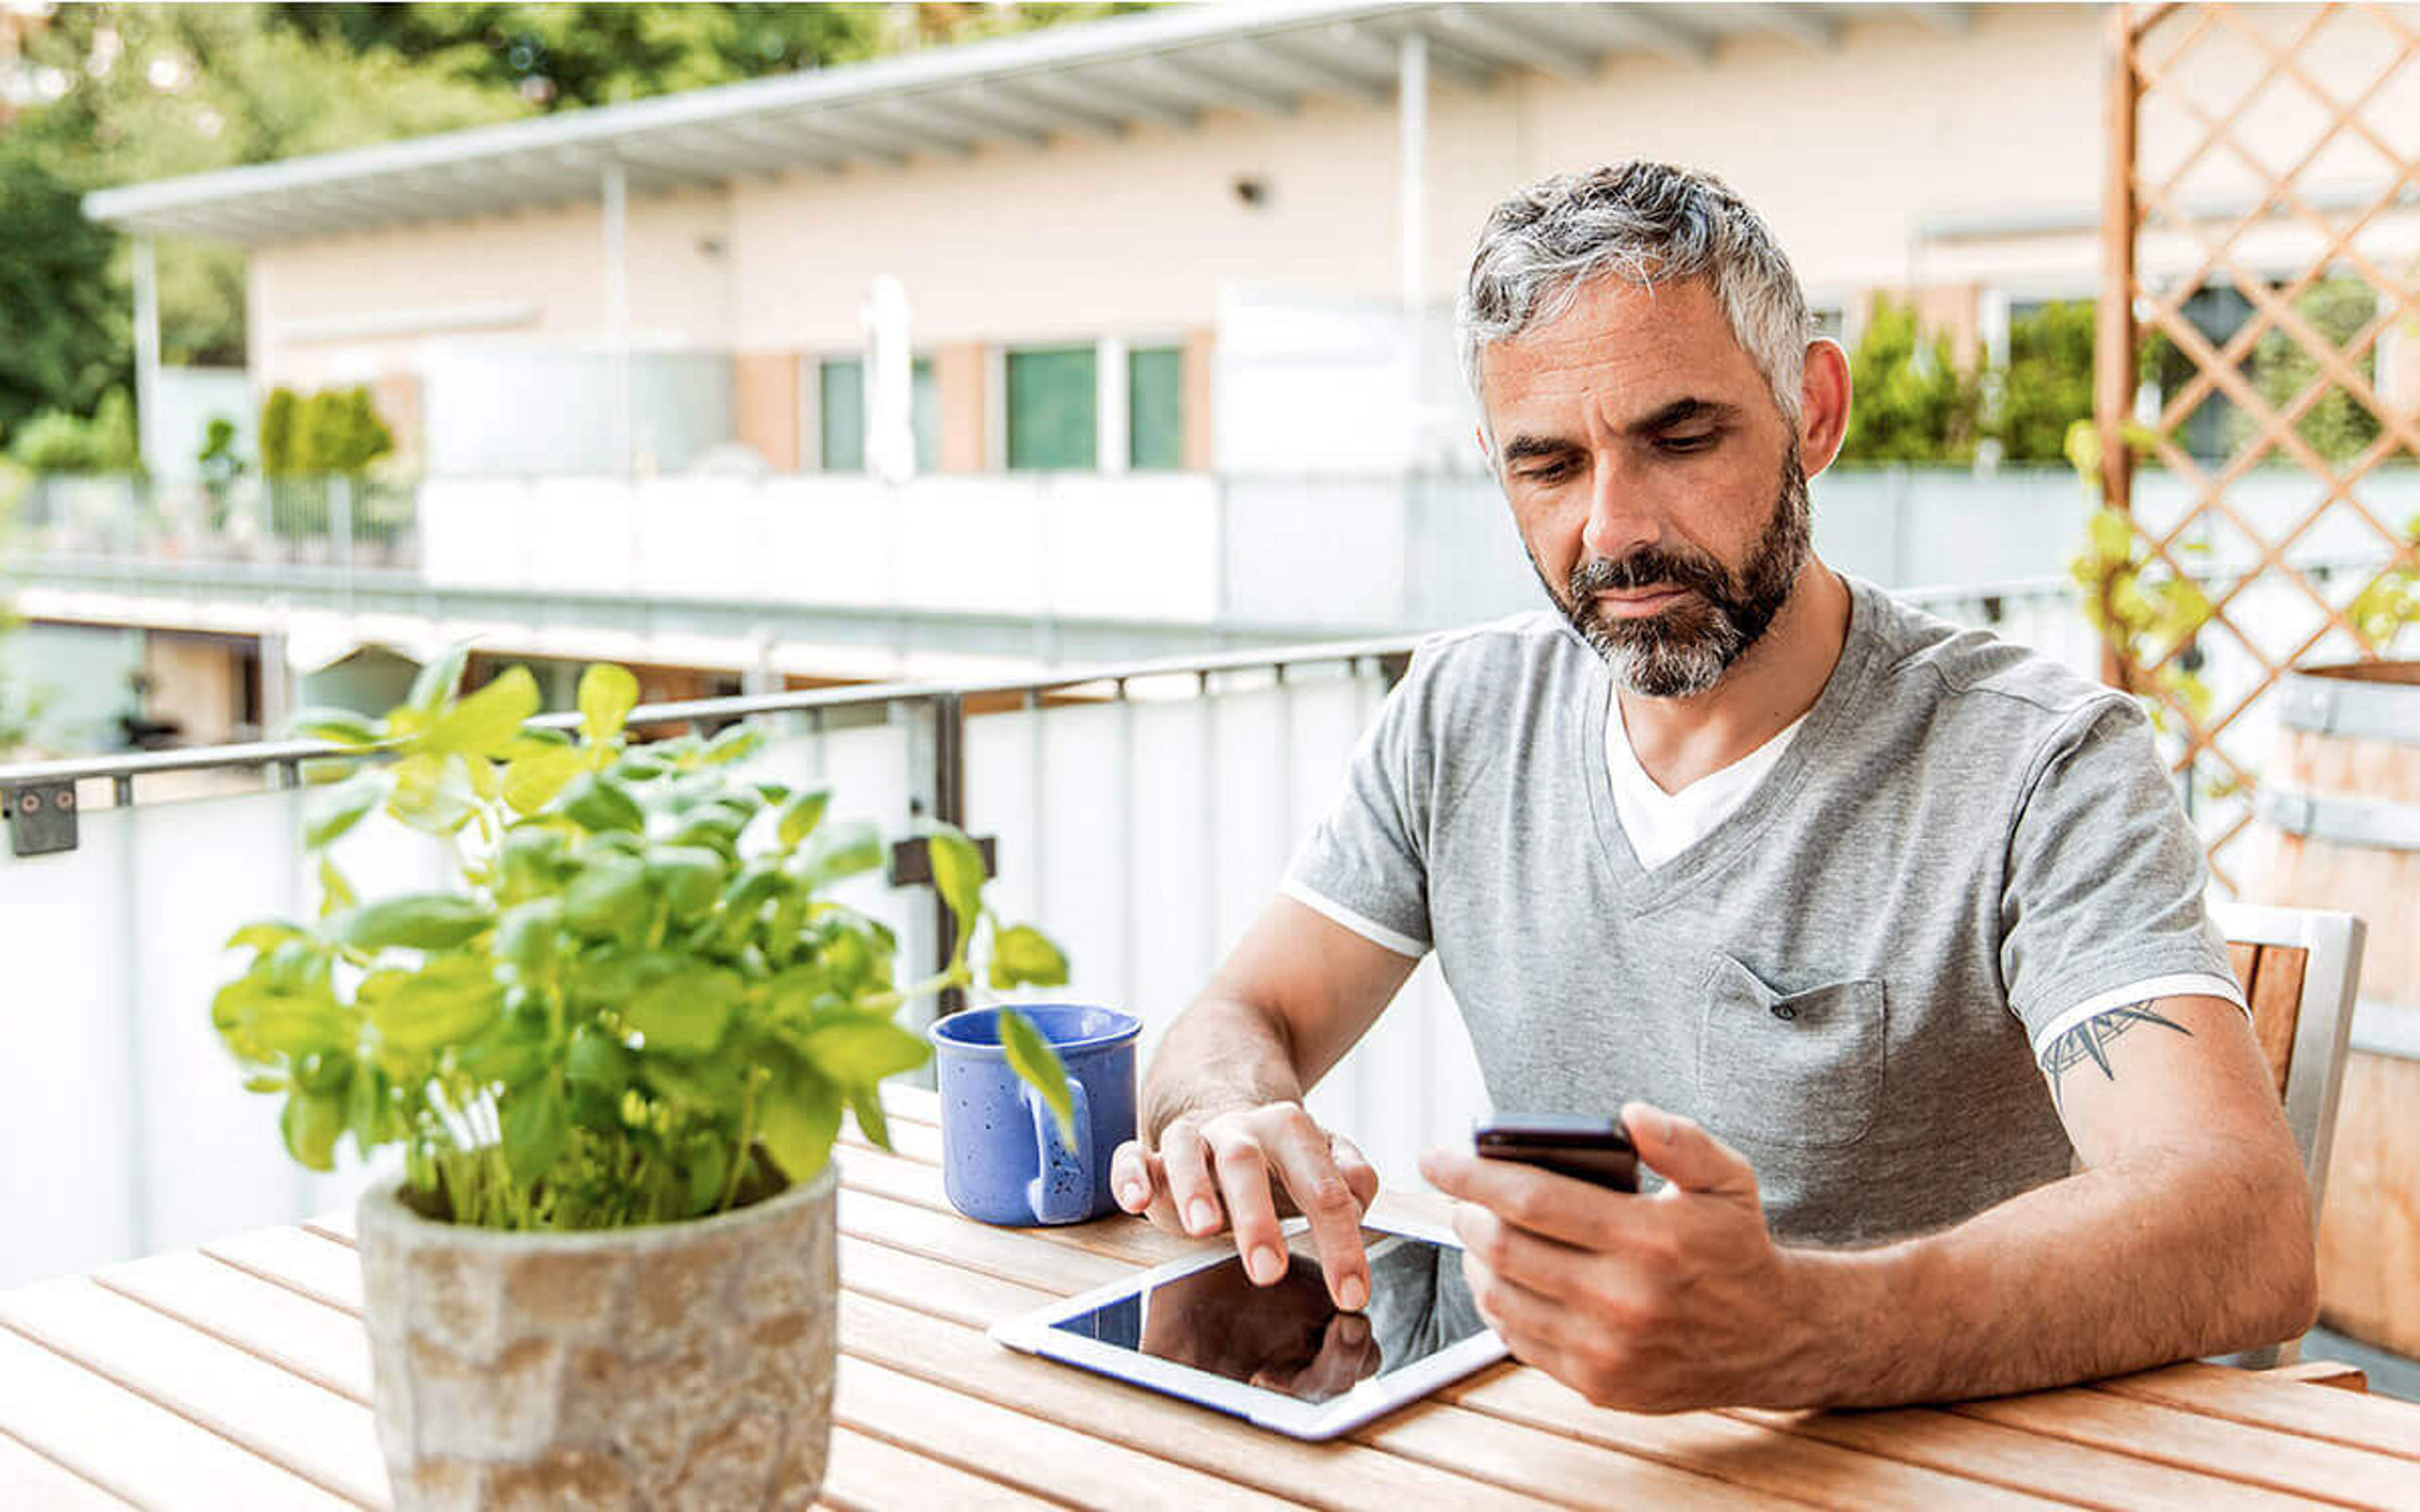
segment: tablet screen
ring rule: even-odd
[[[1062,1331],[1311,1402],[1327,1401],[1361,1383],[1438,1352],[1486,1330],[1461,1276],[1461,1250],[1409,1236],[1364,1228],[1373,1295],[1363,1313],[1336,1310],[1306,1235],[1294,1236],[1287,1276],[1270,1287],[1254,1286],[1236,1255],[1054,1324]]]

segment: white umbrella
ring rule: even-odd
[[[916,451],[912,421],[912,354],[909,336],[909,307],[903,284],[891,275],[877,276],[861,318],[868,340],[865,371],[865,461],[870,473],[894,486],[913,478],[916,469]]]

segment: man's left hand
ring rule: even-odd
[[[1518,1359],[1542,1368],[1601,1406],[1661,1413],[1768,1400],[1814,1334],[1796,1268],[1766,1230],[1754,1171],[1743,1157],[1693,1122],[1633,1102],[1622,1118],[1641,1159],[1669,1183],[1651,1197],[1613,1192],[1517,1162],[1482,1159],[1466,1150],[1431,1150],[1420,1162],[1425,1177],[1457,1202],[1453,1227],[1465,1246],[1463,1270],[1479,1311]]]

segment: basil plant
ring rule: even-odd
[[[305,843],[320,852],[374,811],[452,842],[459,889],[361,900],[323,852],[318,919],[251,922],[232,936],[250,965],[215,996],[212,1020],[255,1091],[283,1096],[284,1143],[302,1166],[328,1171],[341,1138],[362,1154],[400,1143],[414,1206],[458,1223],[510,1230],[606,1228],[710,1215],[814,1177],[825,1167],[846,1107],[869,1139],[889,1147],[877,1084],[926,1061],[930,1047],[896,1017],[910,1000],[974,984],[978,932],[992,988],[1064,983],[1065,957],[1038,929],[1002,923],[983,907],[981,857],[963,833],[939,826],[928,835],[935,884],[957,920],[948,968],[905,988],[896,983],[893,932],[825,895],[836,882],[881,867],[886,851],[873,827],[825,822],[829,793],[740,780],[733,765],[761,740],[750,727],[631,747],[623,730],[639,691],[626,668],[592,665],[579,684],[579,737],[527,726],[541,702],[533,678],[518,666],[458,699],[459,650],[426,668],[405,703],[378,722],[333,710],[298,715],[295,730],[350,749],[307,773],[326,784],[307,811]],[[1004,1014],[1007,1056],[1069,1126],[1064,1069],[1028,1021]]]

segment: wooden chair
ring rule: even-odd
[[[2305,1168],[2316,1214],[2323,1197],[2366,933],[2364,921],[2345,912],[2215,902],[2211,910],[2252,1012],[2254,1031],[2268,1062]],[[2229,1363],[2258,1368],[2293,1361],[2300,1350],[2297,1342],[2227,1357]]]

